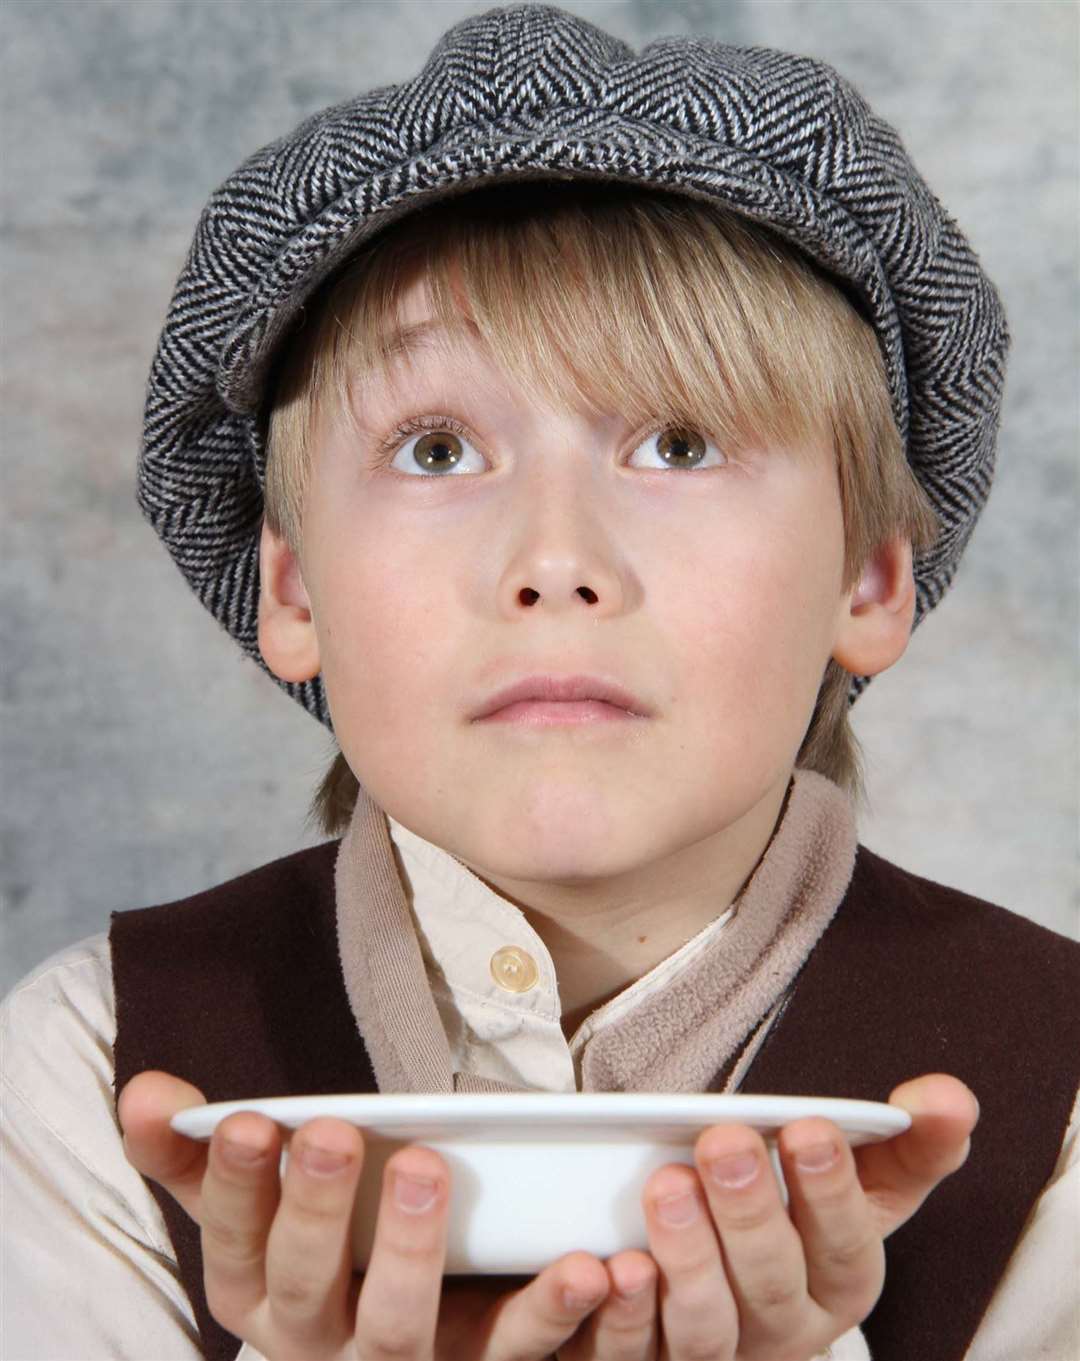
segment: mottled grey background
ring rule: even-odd
[[[108,927],[110,912],[184,896],[322,838],[303,826],[308,800],[326,762],[328,735],[244,658],[195,599],[135,506],[133,488],[145,379],[169,298],[204,201],[245,156],[327,104],[416,73],[440,32],[485,3],[216,0],[7,0],[1,8],[3,400],[2,784],[3,990],[52,950]],[[1077,935],[1077,209],[1078,203],[1077,8],[1059,0],[887,0],[578,0],[565,6],[638,46],[662,33],[697,32],[735,43],[779,46],[834,62],[897,127],[930,184],[965,228],[1007,303],[1014,339],[996,485],[953,588],[896,669],[875,681],[854,711],[868,755],[872,805],[861,839],[906,867],[1011,907],[1068,934]]]

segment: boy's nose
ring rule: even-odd
[[[555,610],[588,608],[595,613],[621,610],[625,593],[619,565],[619,556],[607,526],[594,507],[590,471],[580,465],[575,469],[560,467],[541,485],[537,478],[526,478],[521,490],[520,518],[506,541],[509,551],[499,595],[512,613],[528,607]],[[580,453],[582,464],[587,455]]]
[[[500,596],[512,613],[528,608],[555,611],[588,609],[595,614],[606,613],[621,607],[623,588],[613,563],[605,558],[602,552],[586,548],[578,552],[566,550],[559,554],[525,549],[508,564],[500,586]]]
[[[544,604],[544,599],[539,591],[530,587],[522,587],[519,593],[520,604],[531,607]],[[593,605],[598,603],[599,598],[596,592],[586,585],[575,588],[575,594],[580,596],[588,604]]]

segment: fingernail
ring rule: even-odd
[[[300,1162],[305,1171],[317,1176],[331,1176],[343,1171],[349,1160],[348,1155],[332,1150],[309,1144],[304,1144],[299,1153]]]
[[[662,1222],[673,1227],[682,1227],[695,1221],[699,1214],[699,1207],[696,1195],[692,1192],[686,1192],[657,1201],[657,1213]]]
[[[249,1168],[256,1165],[266,1157],[266,1149],[228,1139],[222,1139],[222,1151],[227,1162],[238,1167]]]
[[[437,1197],[437,1184],[432,1180],[413,1177],[395,1173],[394,1190],[396,1204],[402,1209],[410,1213],[420,1213],[428,1209],[434,1204]]]
[[[750,1149],[714,1160],[707,1165],[707,1170],[714,1183],[726,1189],[740,1189],[751,1184],[757,1176],[759,1165],[758,1155]]]
[[[794,1157],[795,1164],[799,1170],[813,1173],[824,1171],[831,1167],[836,1163],[838,1156],[838,1150],[833,1142],[824,1142],[796,1150]]]
[[[618,1285],[617,1290],[619,1297],[626,1300],[636,1299],[642,1295],[649,1287],[651,1283],[650,1277],[643,1281],[628,1285]]]

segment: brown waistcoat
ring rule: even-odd
[[[951,1072],[975,1091],[982,1110],[969,1159],[886,1244],[885,1289],[863,1328],[875,1361],[960,1361],[969,1346],[1029,1214],[1057,1161],[1080,1076],[1080,945],[994,905],[912,875],[859,846],[851,883],[835,917],[798,975],[794,991],[741,1084],[740,1091],[886,1100],[894,1085],[927,1072]],[[368,1055],[347,999],[337,948],[334,873],[338,840],[293,854],[178,903],[112,914],[110,937],[117,1018],[115,1093],[142,1069],[162,1069],[197,1085],[210,1102],[278,1095],[377,1091]],[[199,1229],[156,1183],[147,1182],[163,1212],[209,1361],[233,1361],[241,1343],[212,1318],[205,1303]]]

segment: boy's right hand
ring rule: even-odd
[[[193,1085],[160,1071],[145,1071],[129,1081],[117,1101],[126,1157],[143,1175],[161,1184],[201,1227],[205,1286],[210,1312],[228,1331],[248,1342],[269,1361],[362,1361],[368,1357],[433,1358],[438,1361],[541,1361],[555,1353],[606,1298],[612,1281],[602,1260],[581,1251],[560,1258],[522,1288],[503,1293],[491,1282],[443,1291],[450,1169],[436,1151],[414,1144],[395,1153],[387,1162],[371,1260],[363,1278],[353,1276],[350,1224],[364,1153],[362,1131],[345,1122],[324,1117],[309,1122],[293,1135],[284,1180],[278,1178],[282,1136],[275,1122],[254,1112],[238,1112],[219,1124],[208,1146],[172,1131],[168,1122],[177,1111],[206,1101]],[[434,1185],[435,1201],[427,1211],[408,1210],[395,1203],[394,1190],[400,1173],[411,1173]],[[610,1316],[613,1330],[626,1338],[627,1308],[614,1295],[596,1319],[600,1337]],[[345,1157],[337,1172],[304,1168],[305,1155],[321,1150]],[[626,1253],[622,1277],[656,1275],[646,1253]],[[227,1149],[233,1145],[257,1156],[251,1161],[231,1161]],[[578,1295],[582,1304],[567,1304],[565,1291]]]

